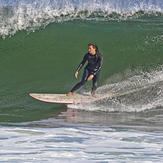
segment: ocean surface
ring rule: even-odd
[[[157,0],[48,0],[0,0],[0,162],[5,163],[39,162],[74,163],[163,163],[163,0]],[[79,79],[75,79],[74,74],[75,70],[87,51],[87,45],[91,42],[96,42],[104,57],[104,61],[101,73],[99,85],[96,93],[113,93],[117,96],[110,98],[106,98],[93,103],[76,105],[51,104],[38,101],[29,96],[29,93],[66,93],[81,79],[83,68],[79,74]],[[90,92],[92,83],[88,82],[78,93]]]

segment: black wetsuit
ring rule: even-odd
[[[89,54],[91,53],[86,53],[82,61],[79,65],[77,69],[76,70],[76,71],[80,71],[81,67],[82,68],[86,61],[88,61],[88,63],[84,69],[84,74],[83,72],[82,80],[73,87],[71,91],[72,92],[76,91],[78,89],[86,83],[88,78],[91,74],[95,76],[93,77],[92,81],[93,85],[92,90],[92,94],[94,94],[96,89],[97,89],[97,86],[99,78],[100,72],[102,65],[103,61],[103,57],[101,53],[97,53],[94,55]]]

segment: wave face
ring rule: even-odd
[[[42,26],[44,27],[50,23],[55,22],[60,22],[77,19],[86,20],[90,19],[91,20],[122,20],[139,18],[145,15],[149,16],[158,16],[162,15],[163,11],[163,4],[162,0],[113,0],[115,1],[109,0],[6,0],[2,0],[0,3],[0,33],[1,37],[5,37],[8,35],[14,35],[17,31],[22,30],[28,30],[33,31],[37,29]]]

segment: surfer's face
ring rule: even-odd
[[[95,50],[91,44],[88,48],[88,52],[93,55],[97,54],[96,53],[96,48]]]

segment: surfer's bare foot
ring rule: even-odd
[[[67,96],[71,96],[72,94],[72,92],[69,92],[67,95]]]

